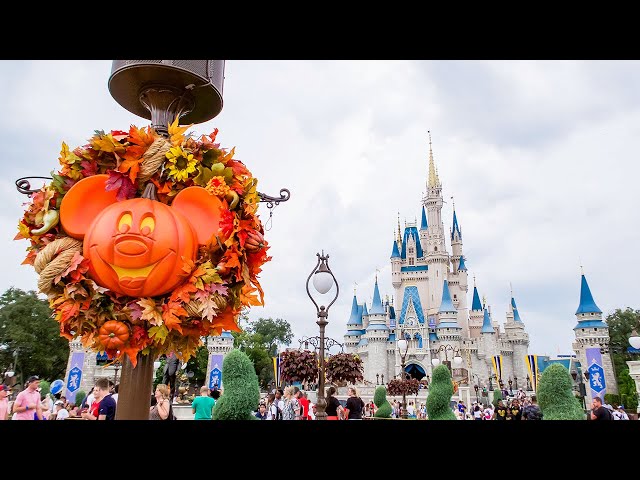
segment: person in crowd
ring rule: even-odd
[[[83,409],[90,409],[94,402],[94,398],[95,386],[90,389],[88,396],[85,397],[81,403],[80,408]]]
[[[40,379],[37,375],[32,375],[27,380],[25,389],[19,393],[13,405],[13,410],[14,414],[13,419],[18,420],[32,420],[37,419],[41,420],[44,418],[42,410],[40,392],[38,391]]]
[[[329,420],[339,420],[339,414],[344,414],[344,409],[337,398],[334,396],[336,392],[335,387],[331,386],[326,390],[326,403],[325,412],[327,416],[326,419]]]
[[[465,420],[466,418],[467,407],[466,406],[462,400],[460,400],[458,404],[458,410],[461,412],[462,416],[462,420]]]
[[[617,408],[613,413],[613,419],[616,420],[629,420],[628,414],[625,412],[623,404],[617,407]]]
[[[9,420],[9,403],[8,396],[10,391],[10,387],[6,385],[2,384],[0,387],[0,420]]]
[[[537,403],[537,399],[536,395],[532,395],[529,401],[528,405],[524,406],[522,412],[522,420],[543,420],[543,415],[541,409]]]
[[[519,401],[515,398],[510,402],[508,419],[511,420],[521,420],[522,414],[522,409],[519,404]]]
[[[298,393],[297,399],[301,407],[301,411],[300,420],[310,420],[309,413],[309,405],[310,403],[307,397],[307,392],[300,390]]]
[[[473,408],[473,419],[476,420],[483,420],[483,413],[481,408],[479,404],[476,403],[474,407]]]
[[[316,404],[311,404],[310,402],[309,414],[309,418],[310,420],[314,420],[316,419],[316,415],[317,409]]]
[[[212,420],[212,411],[214,406],[216,402],[213,397],[209,396],[209,388],[205,385],[200,388],[200,396],[193,399],[192,406],[192,412],[194,415],[194,420]]]
[[[154,395],[156,400],[156,404],[150,408],[149,420],[171,420],[172,410],[170,398],[170,387],[166,384],[157,384]]]
[[[102,377],[96,380],[94,391],[94,405],[97,401],[97,407],[93,407],[89,412],[85,412],[82,417],[89,420],[115,420],[116,410],[116,403],[109,391],[109,379]]]
[[[277,420],[277,405],[275,402],[275,393],[269,393],[266,398],[266,402],[265,402],[267,410],[267,420]]]
[[[484,415],[483,420],[492,420],[493,418],[494,410],[493,405],[489,403],[483,412]]]
[[[609,410],[603,406],[602,399],[597,396],[593,398],[592,403],[591,420],[612,420],[611,414]]]
[[[505,407],[502,399],[499,399],[493,415],[493,420],[506,420],[507,414],[507,408]]]
[[[407,414],[408,418],[415,418],[415,408],[413,402],[414,401],[410,401],[408,406],[407,407]]]
[[[53,420],[64,420],[70,416],[70,415],[69,411],[65,408],[65,403],[61,400],[57,400],[54,404],[55,413],[54,414]]]
[[[348,394],[349,396],[347,400],[345,409],[346,413],[346,418],[349,420],[361,420],[363,416],[363,410],[365,406],[364,402],[357,394],[357,390],[355,386],[348,387]]]
[[[284,388],[284,407],[282,410],[282,420],[296,420],[299,415],[300,407],[299,403],[295,397],[294,390],[294,386],[288,386]]]
[[[257,413],[254,415],[260,420],[267,420],[267,410],[266,405],[262,400],[259,405]]]
[[[115,401],[117,406],[119,388],[119,384],[115,384],[112,391],[112,397]]]

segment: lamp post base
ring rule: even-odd
[[[148,420],[151,400],[151,394],[153,387],[154,360],[153,355],[144,355],[138,354],[136,367],[134,368],[131,362],[126,355],[124,359],[120,379],[121,381],[119,390],[118,403],[116,410],[116,420]]]

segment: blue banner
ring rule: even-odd
[[[215,388],[222,389],[222,371],[223,355],[216,354],[210,356],[209,363],[209,371],[208,386],[210,390]]]
[[[587,369],[589,373],[589,383],[591,390],[591,398],[600,397],[604,404],[604,398],[606,391],[606,383],[601,353],[599,348],[586,348],[586,357]]]
[[[68,402],[74,403],[77,392],[80,388],[83,372],[83,367],[85,355],[84,351],[79,352],[73,352],[72,355],[66,385],[65,398],[66,396]]]

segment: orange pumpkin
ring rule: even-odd
[[[60,210],[61,221],[64,229],[71,236],[84,240],[83,256],[90,259],[89,274],[96,283],[115,292],[134,297],[154,297],[170,292],[185,281],[187,277],[183,269],[184,260],[195,261],[199,243],[204,245],[219,229],[219,222],[221,201],[201,187],[190,187],[183,190],[176,196],[172,207],[157,201],[153,184],[149,183],[143,198],[136,198],[118,202],[114,191],[105,191],[108,175],[94,175],[80,181],[70,189],[63,199]]]
[[[109,320],[100,327],[98,334],[98,339],[105,350],[118,350],[122,348],[128,340],[130,335],[129,330],[126,324],[122,322],[114,320]]]
[[[260,232],[256,231],[250,231],[245,242],[245,249],[251,252],[256,252],[265,246],[264,241],[264,237]]]

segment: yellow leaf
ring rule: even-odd
[[[186,130],[192,126],[193,124],[182,127],[179,126],[179,116],[177,116],[173,123],[169,125],[168,130],[170,137],[170,141],[174,146],[179,145],[185,140],[184,135],[183,135]]]
[[[150,298],[143,298],[136,302],[139,306],[143,308],[141,316],[143,320],[149,321],[152,325],[159,326],[163,324],[162,313],[158,309],[154,300]]]
[[[161,326],[157,326],[151,327],[148,331],[148,336],[156,341],[162,344],[165,340],[168,334],[168,329],[163,325],[159,325]]]

